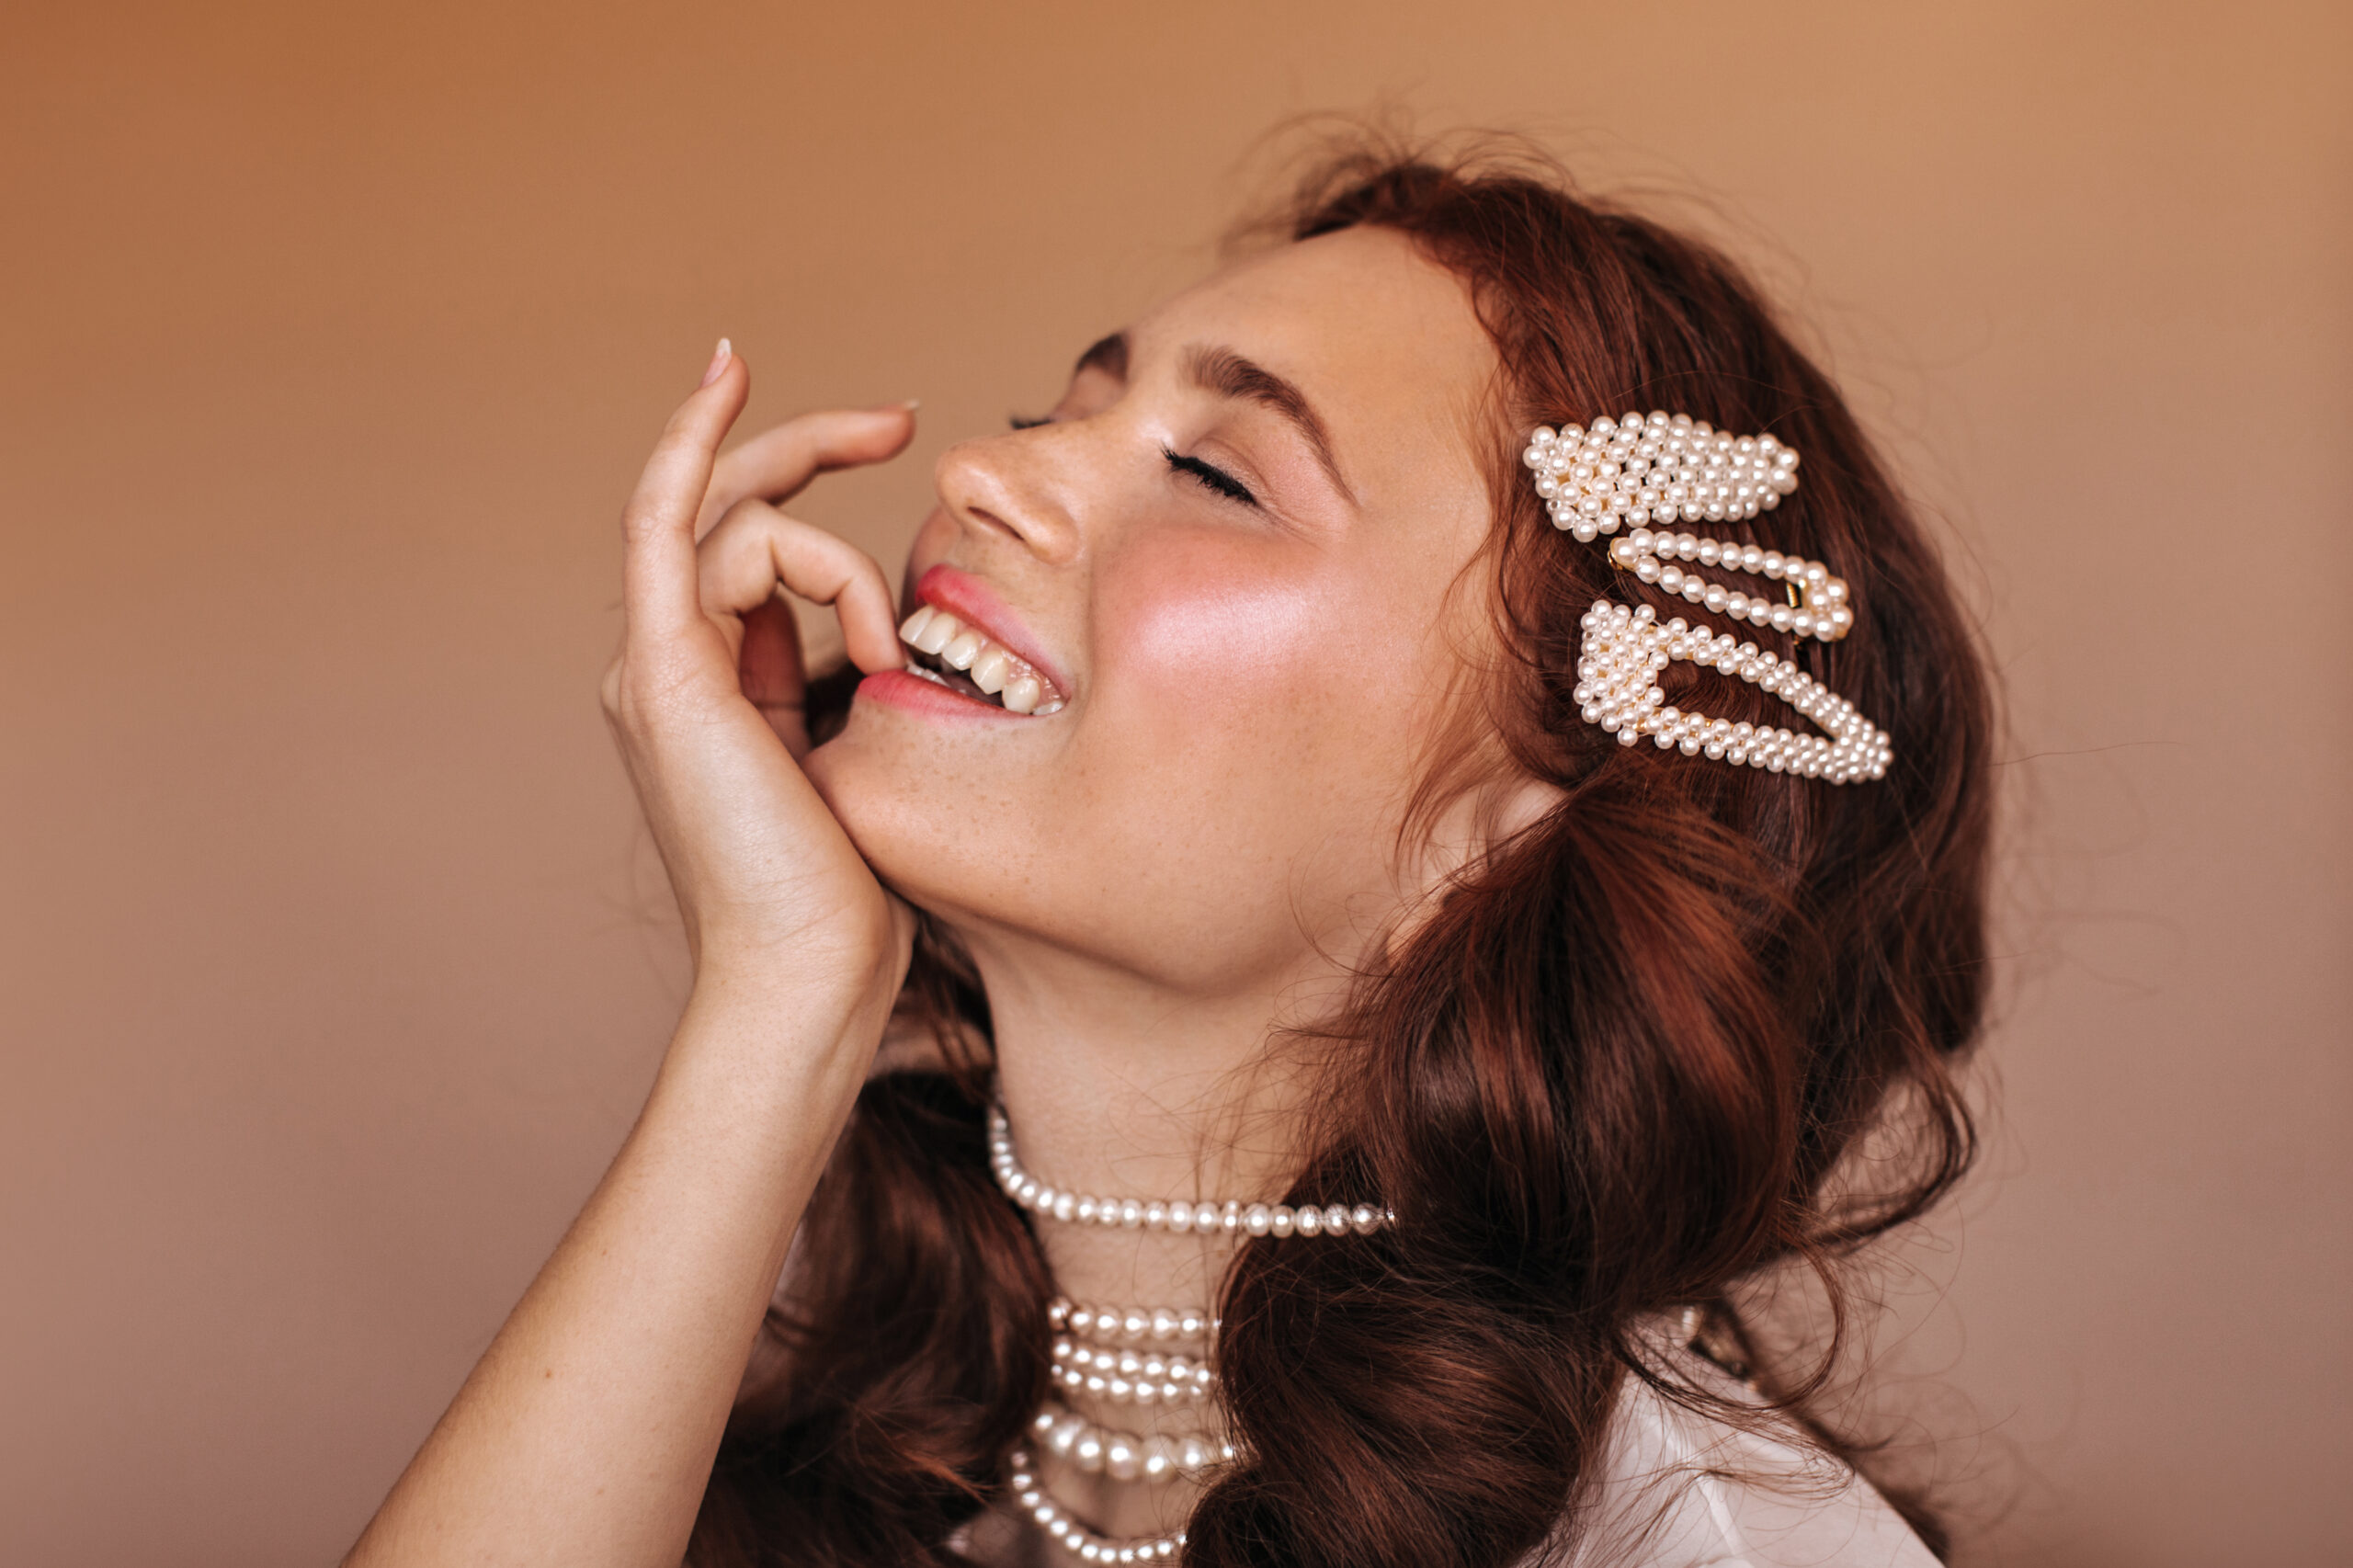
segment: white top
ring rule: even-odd
[[[1597,1478],[1575,1516],[1575,1549],[1559,1561],[1573,1568],[1937,1568],[1937,1560],[1900,1515],[1864,1480],[1841,1460],[1822,1453],[1783,1423],[1751,1431],[1673,1403],[1644,1382],[1629,1378],[1621,1392]],[[1677,1369],[1714,1393],[1740,1397],[1728,1378],[1688,1355],[1677,1358]]]

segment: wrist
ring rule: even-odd
[[[870,1054],[895,1006],[906,969],[906,951],[813,950],[806,946],[786,952],[773,947],[705,943],[699,948],[686,1016],[710,1026],[727,1024],[783,1043],[787,1037],[805,1049],[824,1049],[824,1041],[838,1040],[847,1050]]]

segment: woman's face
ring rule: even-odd
[[[908,652],[935,671],[963,658],[983,687],[1011,680],[1017,714],[953,673],[946,685],[899,671],[867,677],[842,733],[810,756],[810,774],[872,865],[898,892],[957,927],[984,963],[1009,944],[1036,940],[1191,994],[1279,986],[1354,954],[1398,909],[1397,831],[1469,638],[1483,638],[1483,617],[1448,611],[1449,589],[1488,528],[1489,501],[1470,443],[1496,362],[1461,283],[1392,232],[1360,228],[1291,244],[1218,274],[1087,353],[1046,424],[952,447],[938,463],[938,501],[911,551],[906,608],[933,605],[935,625]],[[940,645],[943,614],[977,635]]]

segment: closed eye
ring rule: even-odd
[[[1257,504],[1252,492],[1233,475],[1197,457],[1180,455],[1164,445],[1164,456],[1173,471],[1188,474],[1208,489],[1226,498],[1255,507]]]

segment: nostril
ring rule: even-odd
[[[997,514],[983,506],[972,506],[965,508],[967,515],[972,521],[983,524],[1003,534],[1011,540],[1021,542],[1024,538],[1021,531]]]

